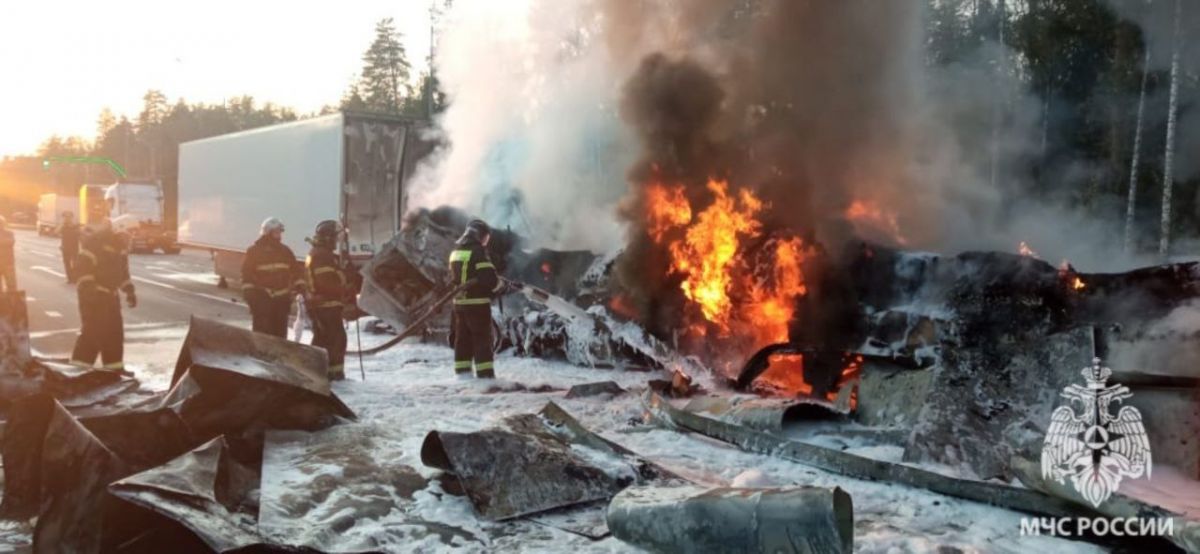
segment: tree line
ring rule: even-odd
[[[148,90],[142,97],[141,109],[136,115],[118,114],[106,107],[98,114],[94,138],[51,136],[42,142],[35,157],[11,158],[0,161],[0,178],[21,188],[21,193],[10,195],[0,211],[30,210],[41,192],[74,194],[84,182],[109,182],[116,177],[105,166],[80,164],[55,164],[45,171],[41,160],[56,156],[100,156],[109,158],[124,166],[130,178],[157,179],[163,181],[169,220],[174,221],[179,143],[265,126],[335,113],[344,110],[425,118],[444,108],[444,99],[429,72],[424,72],[413,80],[411,63],[393,19],[387,17],[376,24],[372,42],[362,57],[363,67],[339,102],[328,104],[311,113],[298,113],[295,109],[245,95],[227,99],[220,103],[189,102],[182,98],[172,101],[160,90]]]

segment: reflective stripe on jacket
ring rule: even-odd
[[[449,263],[451,278],[455,286],[473,281],[472,285],[459,293],[454,300],[454,305],[486,305],[504,287],[501,280],[483,245],[473,238],[464,237],[456,243],[456,249],[450,253]]]

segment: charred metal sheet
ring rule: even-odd
[[[626,391],[613,381],[603,381],[601,382],[589,383],[572,386],[567,392],[566,398],[570,399],[595,396],[600,395],[610,395],[614,396],[622,394]]]
[[[8,291],[0,294],[0,374],[12,374],[23,373],[32,360],[25,295],[24,291]]]
[[[455,473],[476,510],[484,517],[497,521],[592,501],[606,499],[633,482],[632,470],[620,477],[608,474],[572,450],[566,443],[545,432],[526,436],[506,430],[491,429],[472,433],[430,432],[422,446],[422,460],[426,465]]]
[[[715,552],[835,554],[852,552],[853,543],[853,508],[850,496],[840,488],[803,487],[776,489],[705,488],[694,486],[677,487],[632,487],[618,494],[608,507],[607,522],[614,536],[628,543],[656,552]]]
[[[705,413],[726,421],[761,431],[777,433],[782,431],[785,423],[809,419],[833,419],[846,417],[849,413],[848,407],[839,407],[832,403],[815,399],[745,398],[714,397],[696,397],[683,407],[685,411],[696,413]]]
[[[41,503],[33,538],[34,552],[94,553],[112,551],[124,538],[120,532],[125,526],[120,520],[131,516],[122,511],[118,501],[107,494],[105,486],[129,472],[129,467],[56,402],[50,399],[49,418],[41,451]]]
[[[506,418],[503,428],[488,429],[471,433],[431,432],[425,437],[420,457],[425,465],[455,474],[476,510],[484,517],[497,521],[610,498],[622,489],[660,471],[649,464],[638,464],[619,454],[622,449],[587,431],[565,412],[552,403],[539,415],[527,414]]]
[[[904,461],[930,461],[950,465],[983,479],[996,478],[1008,483],[1014,476],[1009,464],[1015,455],[1040,451],[1042,436],[1029,430],[1043,428],[1050,420],[1058,391],[1076,379],[1079,369],[1088,365],[1093,354],[1092,329],[1087,327],[1023,342],[1021,347],[1003,355],[976,348],[956,348],[944,350],[940,364],[932,370],[929,384],[904,452]]]
[[[263,544],[256,530],[252,501],[254,497],[253,489],[257,487],[257,474],[235,462],[230,455],[224,439],[219,437],[165,464],[111,483],[106,489],[114,496],[162,515],[182,525],[198,537],[213,551],[222,552]]]
[[[565,435],[572,444],[580,444],[623,460],[635,467],[639,482],[659,481],[665,483],[687,483],[685,479],[617,443],[610,441],[591,431],[554,402],[548,402],[538,414],[546,427],[557,434]],[[532,421],[525,417],[524,422]]]
[[[407,328],[415,316],[424,312],[426,307],[433,303],[437,290],[448,281],[447,261],[462,228],[454,219],[446,220],[427,210],[418,210],[409,216],[400,232],[383,245],[362,271],[363,285],[359,300],[360,307],[367,312],[388,322],[398,328]],[[439,324],[443,327],[447,326],[445,315]]]
[[[226,324],[193,316],[176,364],[171,384],[175,384],[189,368],[200,366],[214,368],[304,389],[325,397],[330,394],[330,385],[326,375],[328,362],[324,350]]]
[[[941,494],[1034,514],[1056,517],[1069,517],[1081,513],[1075,505],[1039,492],[999,484],[953,478],[906,465],[884,462],[814,445],[792,441],[741,426],[705,417],[674,408],[661,397],[649,392],[643,399],[648,411],[658,421],[668,427],[689,431],[735,445],[749,452],[778,457],[844,476],[860,479],[889,482],[926,489]]]
[[[126,411],[105,415],[79,418],[80,423],[133,470],[138,471],[160,465],[190,450],[196,443],[188,427],[175,411],[164,408],[154,410]]]
[[[45,393],[25,397],[12,404],[10,417],[5,427],[0,447],[3,458],[4,482],[3,502],[0,506],[0,515],[6,519],[28,519],[37,514],[40,505],[43,468],[42,454],[47,428],[54,410],[54,399]]]
[[[235,327],[193,317],[177,366],[172,388],[162,402],[162,407],[174,408],[201,441],[227,433],[232,442],[244,437],[260,446],[265,429],[317,430],[328,426],[339,418],[354,419],[355,415],[331,391],[326,375],[326,356],[323,350]]]

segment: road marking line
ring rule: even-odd
[[[32,296],[26,296],[26,301],[29,302],[33,302],[37,301],[37,298]]]
[[[65,274],[59,272],[50,268],[45,266],[36,265],[31,267],[32,270],[39,271],[50,274],[56,276],[60,278],[66,278]]]
[[[48,317],[55,318],[61,318],[62,314],[59,312],[51,310],[48,310],[44,312]]]
[[[132,280],[154,285],[172,290],[178,292],[227,304],[242,305],[231,298],[225,298],[209,294],[190,291],[170,284],[157,281],[138,276],[133,276]]]

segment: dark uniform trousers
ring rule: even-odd
[[[292,298],[290,294],[272,297],[264,291],[259,290],[256,299],[248,301],[252,317],[252,331],[263,333],[282,338],[286,338],[292,302]]]
[[[347,347],[347,336],[342,317],[343,310],[342,305],[332,307],[315,307],[308,310],[313,329],[312,345],[325,349],[328,354],[330,373],[338,376],[342,375]]]
[[[479,304],[475,305],[454,305],[454,354],[456,374],[469,374],[472,370],[472,361],[477,375],[481,377],[494,377],[492,322],[490,304]]]
[[[324,241],[316,241],[305,260],[305,269],[311,293],[307,305],[313,331],[312,345],[325,349],[328,356],[328,375],[330,379],[337,380],[344,378],[344,363],[347,346],[347,339],[345,327],[343,323],[343,313],[347,298],[352,295],[352,287],[341,259],[339,255],[335,253],[331,244]]]
[[[123,345],[124,339],[122,310],[118,293],[95,290],[80,290],[78,296],[81,321],[81,330],[71,357],[73,361],[89,366],[93,366],[98,355],[101,359],[104,367],[110,369],[123,369]]]

